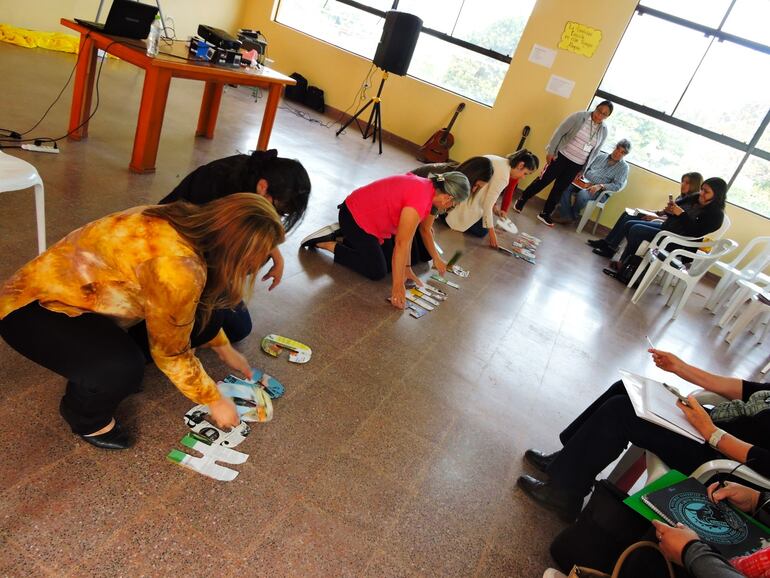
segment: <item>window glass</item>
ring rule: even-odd
[[[723,27],[723,31],[766,45],[770,44],[770,35],[768,32],[768,23],[770,23],[770,2],[767,0],[737,0],[726,21]]]
[[[632,150],[625,160],[677,181],[684,172],[698,171],[706,177],[718,176],[729,182],[745,153],[728,147],[717,142],[621,106],[615,105],[613,114],[605,122],[610,132],[603,148],[606,152],[611,152],[616,142],[625,137],[632,143]],[[591,110],[603,99],[595,98]]]
[[[729,42],[713,42],[674,116],[715,132],[726,135],[748,144],[767,113],[770,100],[770,74],[748,74],[747,71],[770,71],[770,55]]]
[[[384,19],[341,3],[324,0],[281,0],[276,17],[276,21],[301,31],[367,58],[373,58],[382,30]]]
[[[750,156],[730,188],[727,197],[728,202],[741,206],[767,217],[770,217],[770,162],[755,156]]]
[[[462,5],[462,0],[399,0],[397,11],[413,14],[419,17],[423,20],[423,26],[450,35],[452,35],[458,13]]]
[[[723,17],[729,6],[731,0],[643,0],[639,3],[643,6],[651,8],[700,24],[714,28],[717,28],[721,22]]]
[[[520,0],[516,2],[499,2],[499,0],[466,0],[460,13],[455,31],[453,36],[469,42],[476,45],[485,47],[505,55],[512,56],[516,48],[533,9],[536,0]]]
[[[608,92],[668,114],[672,113],[700,60],[708,47],[710,40],[701,33],[687,29],[652,16],[634,16],[627,29],[601,84],[601,88]]]
[[[495,60],[427,35],[421,35],[414,53],[409,70],[409,75],[467,97],[471,99],[492,106],[508,69],[508,64]]]

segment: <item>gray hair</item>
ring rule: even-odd
[[[631,144],[629,140],[624,138],[617,142],[616,147],[619,147],[625,149],[627,153],[630,152],[631,148]]]
[[[468,178],[462,173],[458,171],[450,171],[439,175],[430,175],[429,177],[433,182],[435,187],[439,189],[444,193],[449,195],[458,203],[465,201],[470,196],[470,184]]]

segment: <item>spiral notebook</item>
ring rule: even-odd
[[[770,545],[770,535],[751,519],[734,509],[725,502],[713,503],[708,497],[706,487],[695,478],[688,478],[667,487],[642,496],[642,501],[672,526],[681,523],[695,531],[702,540],[712,546],[727,558],[745,555]]]

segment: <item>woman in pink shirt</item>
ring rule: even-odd
[[[405,280],[411,279],[421,283],[411,269],[411,255],[412,241],[418,228],[423,241],[440,274],[445,274],[446,266],[437,253],[432,234],[432,225],[436,216],[468,198],[470,186],[467,177],[461,173],[453,171],[424,178],[409,174],[384,178],[353,191],[339,207],[339,226],[326,227],[304,239],[301,246],[321,248],[333,253],[335,262],[350,268],[373,280],[383,279],[390,269],[393,277],[391,302],[395,307],[403,309],[405,305]],[[395,237],[391,258],[383,246],[384,240]]]

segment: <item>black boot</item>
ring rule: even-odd
[[[541,472],[546,473],[550,465],[559,454],[559,450],[550,454],[533,449],[527,449],[524,455],[525,460],[531,465]]]
[[[539,504],[557,513],[562,520],[571,524],[576,519],[582,507],[582,499],[563,490],[558,489],[550,482],[544,482],[532,476],[526,475],[518,478],[517,485],[531,498]]]
[[[605,240],[603,239],[590,239],[592,240],[587,240],[587,244],[595,248],[604,248],[609,246]]]

